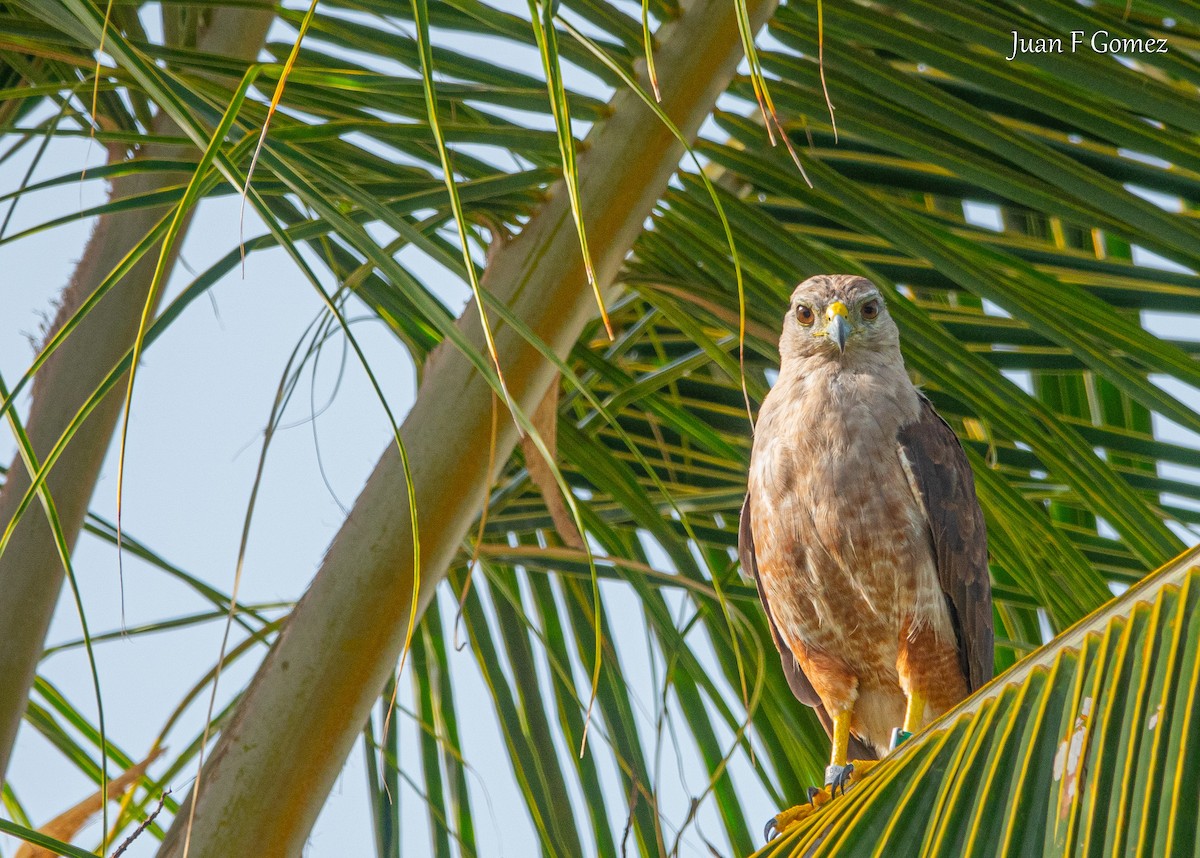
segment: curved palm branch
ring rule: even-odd
[[[847,796],[759,852],[756,856],[887,855],[899,850],[927,855],[986,855],[1019,847],[1043,854],[1175,854],[1195,848],[1196,826],[1192,811],[1200,797],[1200,782],[1193,772],[1200,748],[1193,705],[1200,677],[1200,552],[1193,548],[1010,669],[904,745]]]

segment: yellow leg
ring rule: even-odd
[[[841,712],[836,713],[833,720],[833,739],[831,759],[831,766],[845,766],[848,761],[848,755],[852,710],[847,709]]]
[[[848,709],[834,714],[833,725],[833,742],[830,765],[826,772],[826,787],[831,797],[835,795],[840,786],[843,794],[847,785],[857,781],[873,766],[875,761],[852,761],[848,759],[852,710]]]
[[[926,695],[914,690],[908,697],[903,729],[907,733],[911,734],[919,731],[923,724],[927,702]]]

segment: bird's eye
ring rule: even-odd
[[[811,326],[815,320],[815,315],[812,309],[805,305],[801,304],[796,307],[796,317],[800,324],[807,326]]]
[[[879,315],[879,302],[876,300],[872,300],[863,305],[861,312],[862,318],[866,320],[873,320]]]

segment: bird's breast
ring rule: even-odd
[[[787,391],[777,386],[770,395],[780,394],[757,429],[750,470],[755,548],[763,585],[782,634],[819,648],[857,655],[862,667],[894,675],[896,646],[907,624],[928,622],[923,617],[946,614],[930,546],[925,514],[908,481],[898,452],[897,431],[909,417],[907,402],[873,384],[826,383],[822,388]]]

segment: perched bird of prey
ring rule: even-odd
[[[763,402],[755,432],[738,542],[743,573],[754,575],[789,684],[797,698],[814,709],[832,740],[832,759],[825,778],[827,796],[847,787],[855,760],[874,760],[890,751],[895,731],[901,739],[939,716],[993,676],[993,627],[985,528],[967,459],[953,432],[909,380],[900,351],[898,330],[877,287],[862,276],[822,275],[809,278],[795,289],[782,327],[779,377]],[[768,822],[768,835],[801,816],[808,803]]]

